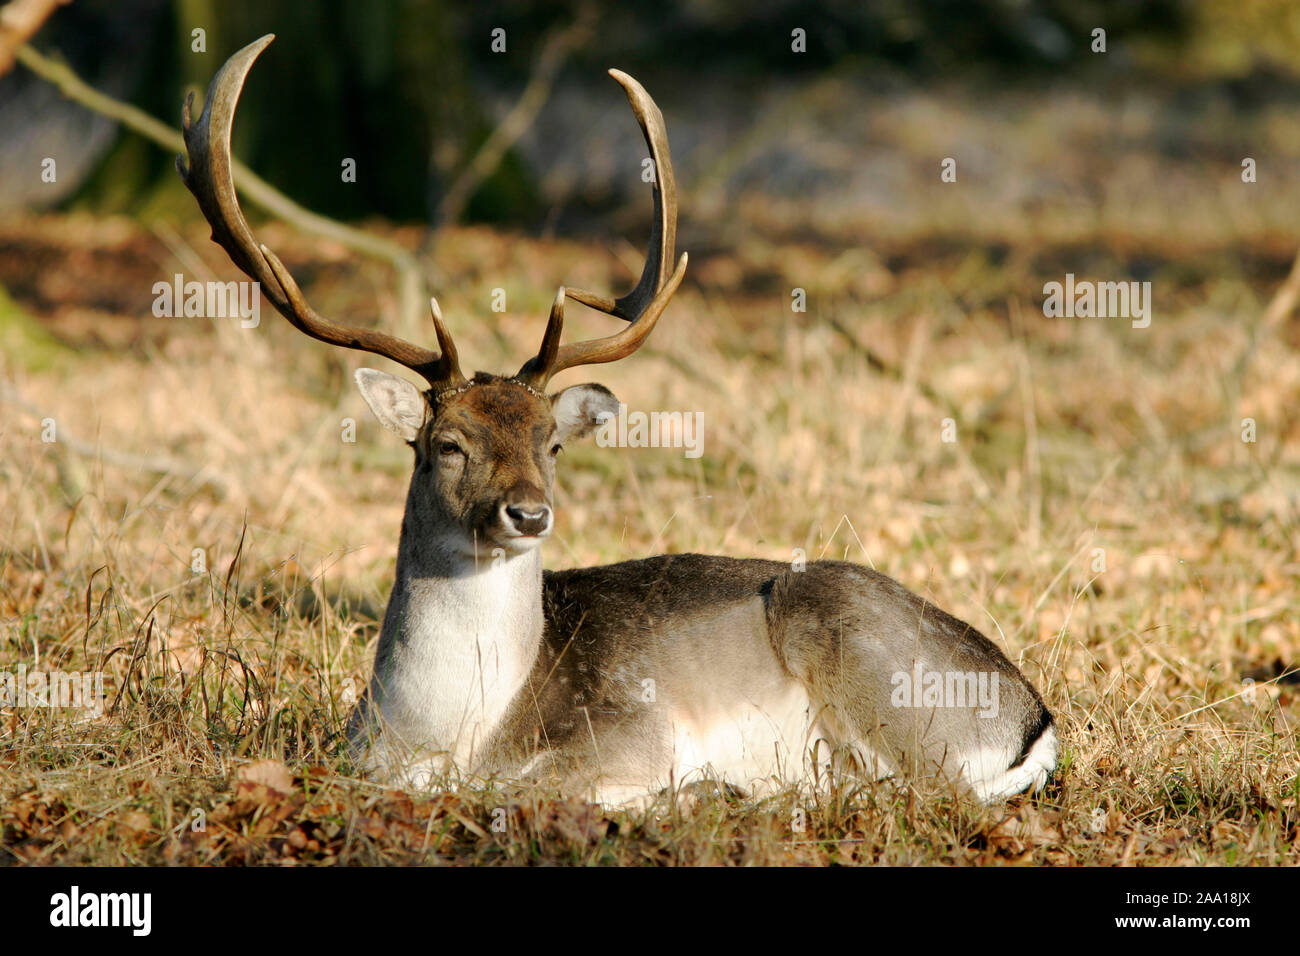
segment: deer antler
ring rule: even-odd
[[[177,169],[212,228],[212,237],[244,273],[256,281],[274,306],[297,329],[322,342],[384,356],[422,375],[435,389],[464,383],[453,342],[434,299],[430,304],[439,349],[436,353],[383,332],[335,323],[313,310],[290,273],[276,255],[254,238],[237,200],[231,169],[231,133],[236,106],[252,64],[275,37],[270,33],[230,56],[211,82],[199,122],[191,123],[192,94],[183,108],[183,130],[188,158],[177,156]],[[677,193],[663,118],[654,101],[638,82],[619,70],[610,70],[610,75],[623,86],[651,154],[654,169],[653,196],[655,214],[646,261],[640,280],[629,293],[616,299],[587,291],[561,288],[554,304],[539,353],[522,367],[517,378],[531,385],[542,386],[556,373],[575,366],[610,362],[626,357],[642,345],[683,279],[688,259],[684,253],[670,273],[669,268],[675,249]],[[613,336],[560,346],[566,296],[631,323]]]
[[[177,156],[177,169],[212,228],[212,237],[246,275],[260,284],[261,290],[281,314],[300,331],[320,341],[384,356],[420,374],[434,387],[463,383],[452,338],[444,325],[436,301],[430,301],[440,354],[379,331],[338,324],[313,311],[289,271],[274,253],[255,239],[238,204],[231,169],[231,133],[235,110],[248,73],[259,54],[274,40],[271,33],[248,45],[228,59],[210,83],[202,113],[196,125],[191,122],[193,94],[187,98],[183,111],[183,133],[189,161],[188,170],[183,156]]]
[[[689,257],[684,252],[670,273],[670,265],[675,249],[677,204],[675,182],[664,121],[661,112],[647,92],[634,78],[618,70],[609,70],[610,75],[623,86],[651,154],[654,172],[653,189],[654,215],[648,252],[640,280],[630,292],[617,299],[586,291],[561,287],[554,303],[538,355],[525,364],[516,377],[541,387],[554,375],[567,368],[615,361],[631,354],[643,344],[683,278]],[[598,310],[628,321],[631,325],[617,334],[589,341],[560,346],[566,296]]]

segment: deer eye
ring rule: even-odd
[[[557,457],[562,450],[562,446],[560,443],[556,443],[551,447],[550,451],[551,457]]]
[[[452,456],[465,454],[462,448],[453,441],[445,440],[440,442],[438,447],[439,453],[442,457],[447,458]]]

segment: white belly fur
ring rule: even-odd
[[[820,736],[811,699],[802,686],[792,680],[781,692],[767,695],[762,702],[737,700],[734,705],[704,712],[698,709],[677,708],[673,716],[673,782],[678,786],[705,779],[721,780],[758,795],[812,777],[810,748]],[[819,758],[827,748],[819,748]]]

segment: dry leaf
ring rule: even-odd
[[[1019,857],[1036,847],[1064,842],[1059,813],[1044,812],[1032,807],[1021,807],[1015,813],[999,822],[988,834],[990,846],[1003,846]]]
[[[284,794],[292,793],[294,788],[293,783],[294,777],[290,770],[281,762],[267,759],[253,762],[242,767],[236,772],[237,787],[241,790],[246,786],[251,787],[261,785]]]
[[[140,811],[131,811],[121,815],[117,819],[117,824],[122,830],[134,833],[146,833],[152,830],[152,823],[148,815]]]

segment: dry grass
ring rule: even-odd
[[[45,217],[8,225],[0,233],[0,275],[66,344],[10,351],[4,372],[30,408],[7,404],[0,447],[0,674],[18,666],[105,671],[110,710],[91,720],[73,711],[0,709],[0,861],[54,863],[342,862],[1296,864],[1300,859],[1296,684],[1282,673],[1300,657],[1298,497],[1300,372],[1294,333],[1263,329],[1259,316],[1291,253],[1273,231],[1237,250],[1259,277],[1218,277],[1145,238],[1108,237],[1099,247],[1155,263],[1156,318],[1146,331],[1119,320],[1042,318],[1040,288],[1083,254],[1075,239],[1007,258],[996,243],[899,237],[866,250],[751,239],[728,252],[703,256],[649,346],[631,362],[567,375],[563,383],[599,377],[633,407],[704,411],[705,456],[693,461],[672,450],[570,449],[563,460],[551,568],[694,550],[789,560],[795,552],[860,561],[888,573],[991,635],[1042,689],[1064,732],[1063,768],[1045,795],[983,812],[950,796],[881,784],[744,803],[715,798],[646,815],[611,814],[539,793],[392,794],[355,779],[337,753],[348,691],[364,684],[393,567],[409,454],[370,418],[349,380],[361,357],[310,344],[271,313],[255,331],[215,322],[148,318],[152,283],[179,270],[199,280],[232,273],[197,225],[148,233],[131,224]],[[444,237],[437,263],[457,284],[439,295],[468,365],[511,371],[537,341],[554,284],[622,287],[632,269],[605,249],[462,230]],[[382,270],[268,224],[263,232],[326,310],[394,326],[398,311]],[[181,472],[141,471],[71,447],[70,436],[117,453],[169,458]],[[55,418],[61,441],[45,445],[34,409]],[[811,291],[807,314],[789,310],[794,286]],[[36,265],[35,279],[16,282],[12,256]],[[490,313],[491,288],[507,289],[509,312]],[[600,317],[582,317],[568,334],[599,331]],[[1242,418],[1256,419],[1258,441],[1241,442]],[[941,441],[943,418],[956,419],[958,442]],[[345,418],[356,420],[356,443],[340,439]]]

